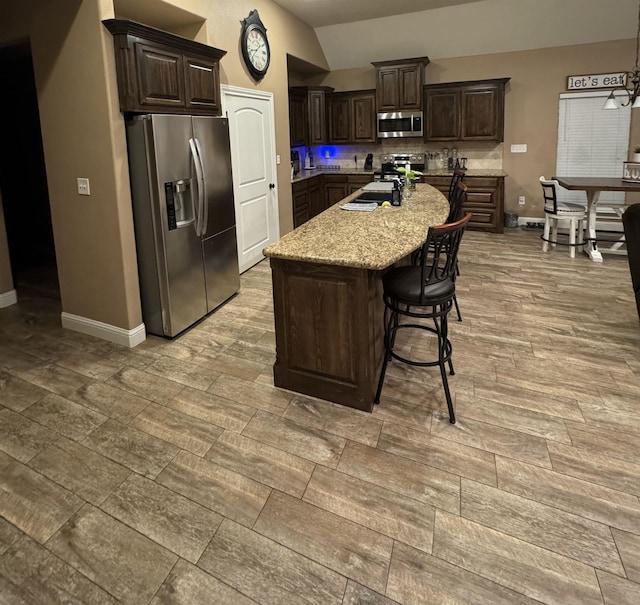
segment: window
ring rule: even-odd
[[[610,90],[560,95],[557,150],[556,174],[563,176],[577,176],[622,177],[623,163],[628,158],[630,121],[631,111],[630,106],[613,111],[602,110],[603,105]],[[624,204],[625,196],[624,192],[601,192],[598,206]],[[579,191],[570,191],[560,188],[557,197],[562,201],[586,204],[585,192]]]

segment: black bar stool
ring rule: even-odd
[[[384,323],[385,355],[374,402],[379,403],[387,367],[391,357],[409,365],[429,367],[439,366],[451,423],[455,423],[455,416],[448,383],[446,365],[448,365],[450,374],[455,375],[451,359],[452,346],[448,336],[448,314],[454,305],[455,291],[455,276],[458,252],[464,229],[472,215],[468,213],[458,221],[430,228],[425,242],[422,246],[419,265],[401,266],[389,270],[383,277],[383,298],[385,306]],[[418,361],[410,360],[393,351],[397,330],[407,328],[422,329],[436,334],[438,339],[438,359],[431,361]],[[433,320],[433,326],[416,323],[400,323],[400,317]]]

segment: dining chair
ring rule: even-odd
[[[387,367],[392,358],[414,366],[427,367],[439,366],[451,424],[455,423],[455,415],[447,377],[447,365],[451,376],[455,374],[452,362],[452,346],[448,333],[448,315],[454,304],[456,280],[457,255],[464,230],[472,214],[468,213],[456,222],[431,227],[421,251],[421,264],[400,266],[387,271],[383,277],[384,323],[384,336],[385,354],[374,402],[379,405]],[[425,330],[436,335],[438,343],[438,360],[418,361],[404,357],[394,350],[397,332],[401,329]],[[432,320],[433,326],[423,322],[415,323],[422,320]],[[400,318],[408,318],[402,324]]]
[[[450,202],[456,190],[457,184],[463,181],[465,175],[465,171],[460,169],[455,169],[453,172],[449,187],[448,198]]]
[[[628,262],[631,275],[632,286],[635,296],[639,319],[640,317],[640,203],[636,203],[629,206],[625,211],[622,217],[624,232],[626,238]]]
[[[543,189],[545,220],[544,229],[541,238],[543,242],[542,249],[545,253],[549,246],[564,245],[569,246],[570,257],[575,259],[575,251],[578,246],[581,250],[584,245],[584,229],[587,219],[586,209],[583,205],[557,201],[556,189],[559,185],[558,181],[541,176],[539,180]],[[559,221],[569,221],[569,243],[558,241],[558,225]]]

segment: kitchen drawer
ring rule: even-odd
[[[496,204],[495,199],[495,190],[489,191],[478,191],[469,189],[467,193],[467,201],[464,207],[473,206],[488,206],[495,207]]]
[[[445,187],[448,193],[448,188],[451,181],[451,177],[445,177],[435,176],[437,177],[429,176],[422,176],[422,182],[429,184],[439,189]]]
[[[326,183],[334,183],[347,184],[347,175],[337,174],[323,174],[323,181],[326,185]]]
[[[472,213],[473,215],[469,222],[469,227],[475,229],[490,231],[496,231],[497,219],[495,210],[486,208],[465,206],[465,210]]]
[[[470,188],[476,189],[477,188],[491,188],[496,189],[499,185],[499,181],[497,177],[466,177],[462,180]]]

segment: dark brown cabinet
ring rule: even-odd
[[[319,145],[327,142],[326,94],[333,92],[333,88],[327,87],[290,87],[289,94],[290,146]]]
[[[345,198],[348,194],[347,178],[346,175],[323,175],[323,186],[327,208],[335,204]]]
[[[377,112],[383,112],[410,109],[422,109],[422,89],[424,77],[424,68],[429,62],[428,56],[400,61],[388,61],[371,63],[376,67],[376,88]]]
[[[356,91],[333,93],[327,96],[328,132],[328,142],[334,144],[367,143],[376,143],[376,130],[375,91],[371,90],[365,91]]]
[[[466,211],[472,212],[473,216],[468,225],[469,229],[503,233],[504,177],[493,177],[465,176],[464,182],[467,186],[467,200],[464,207]],[[450,176],[423,176],[422,181],[440,190],[447,197],[451,180]]]
[[[294,229],[309,220],[310,215],[308,180],[304,180],[292,184],[293,213]]]
[[[292,191],[294,228],[299,226],[331,206],[339,202],[373,180],[373,174],[321,174],[292,184]]]
[[[309,218],[312,218],[327,208],[323,185],[323,179],[321,175],[316,177],[312,177],[308,182],[309,202]]]
[[[347,175],[347,193],[350,194],[354,193],[365,185],[373,181],[373,175]]]
[[[505,86],[509,78],[430,85],[424,86],[425,100],[425,141],[493,141],[500,142],[504,140],[504,104]]]
[[[227,52],[191,40],[127,20],[111,19],[103,22],[113,35],[114,41],[118,87],[121,111],[143,113],[155,111],[165,113],[221,115],[219,72],[219,61]]]
[[[307,145],[308,135],[307,97],[304,92],[292,89],[289,89],[289,116],[290,138],[291,147]]]

